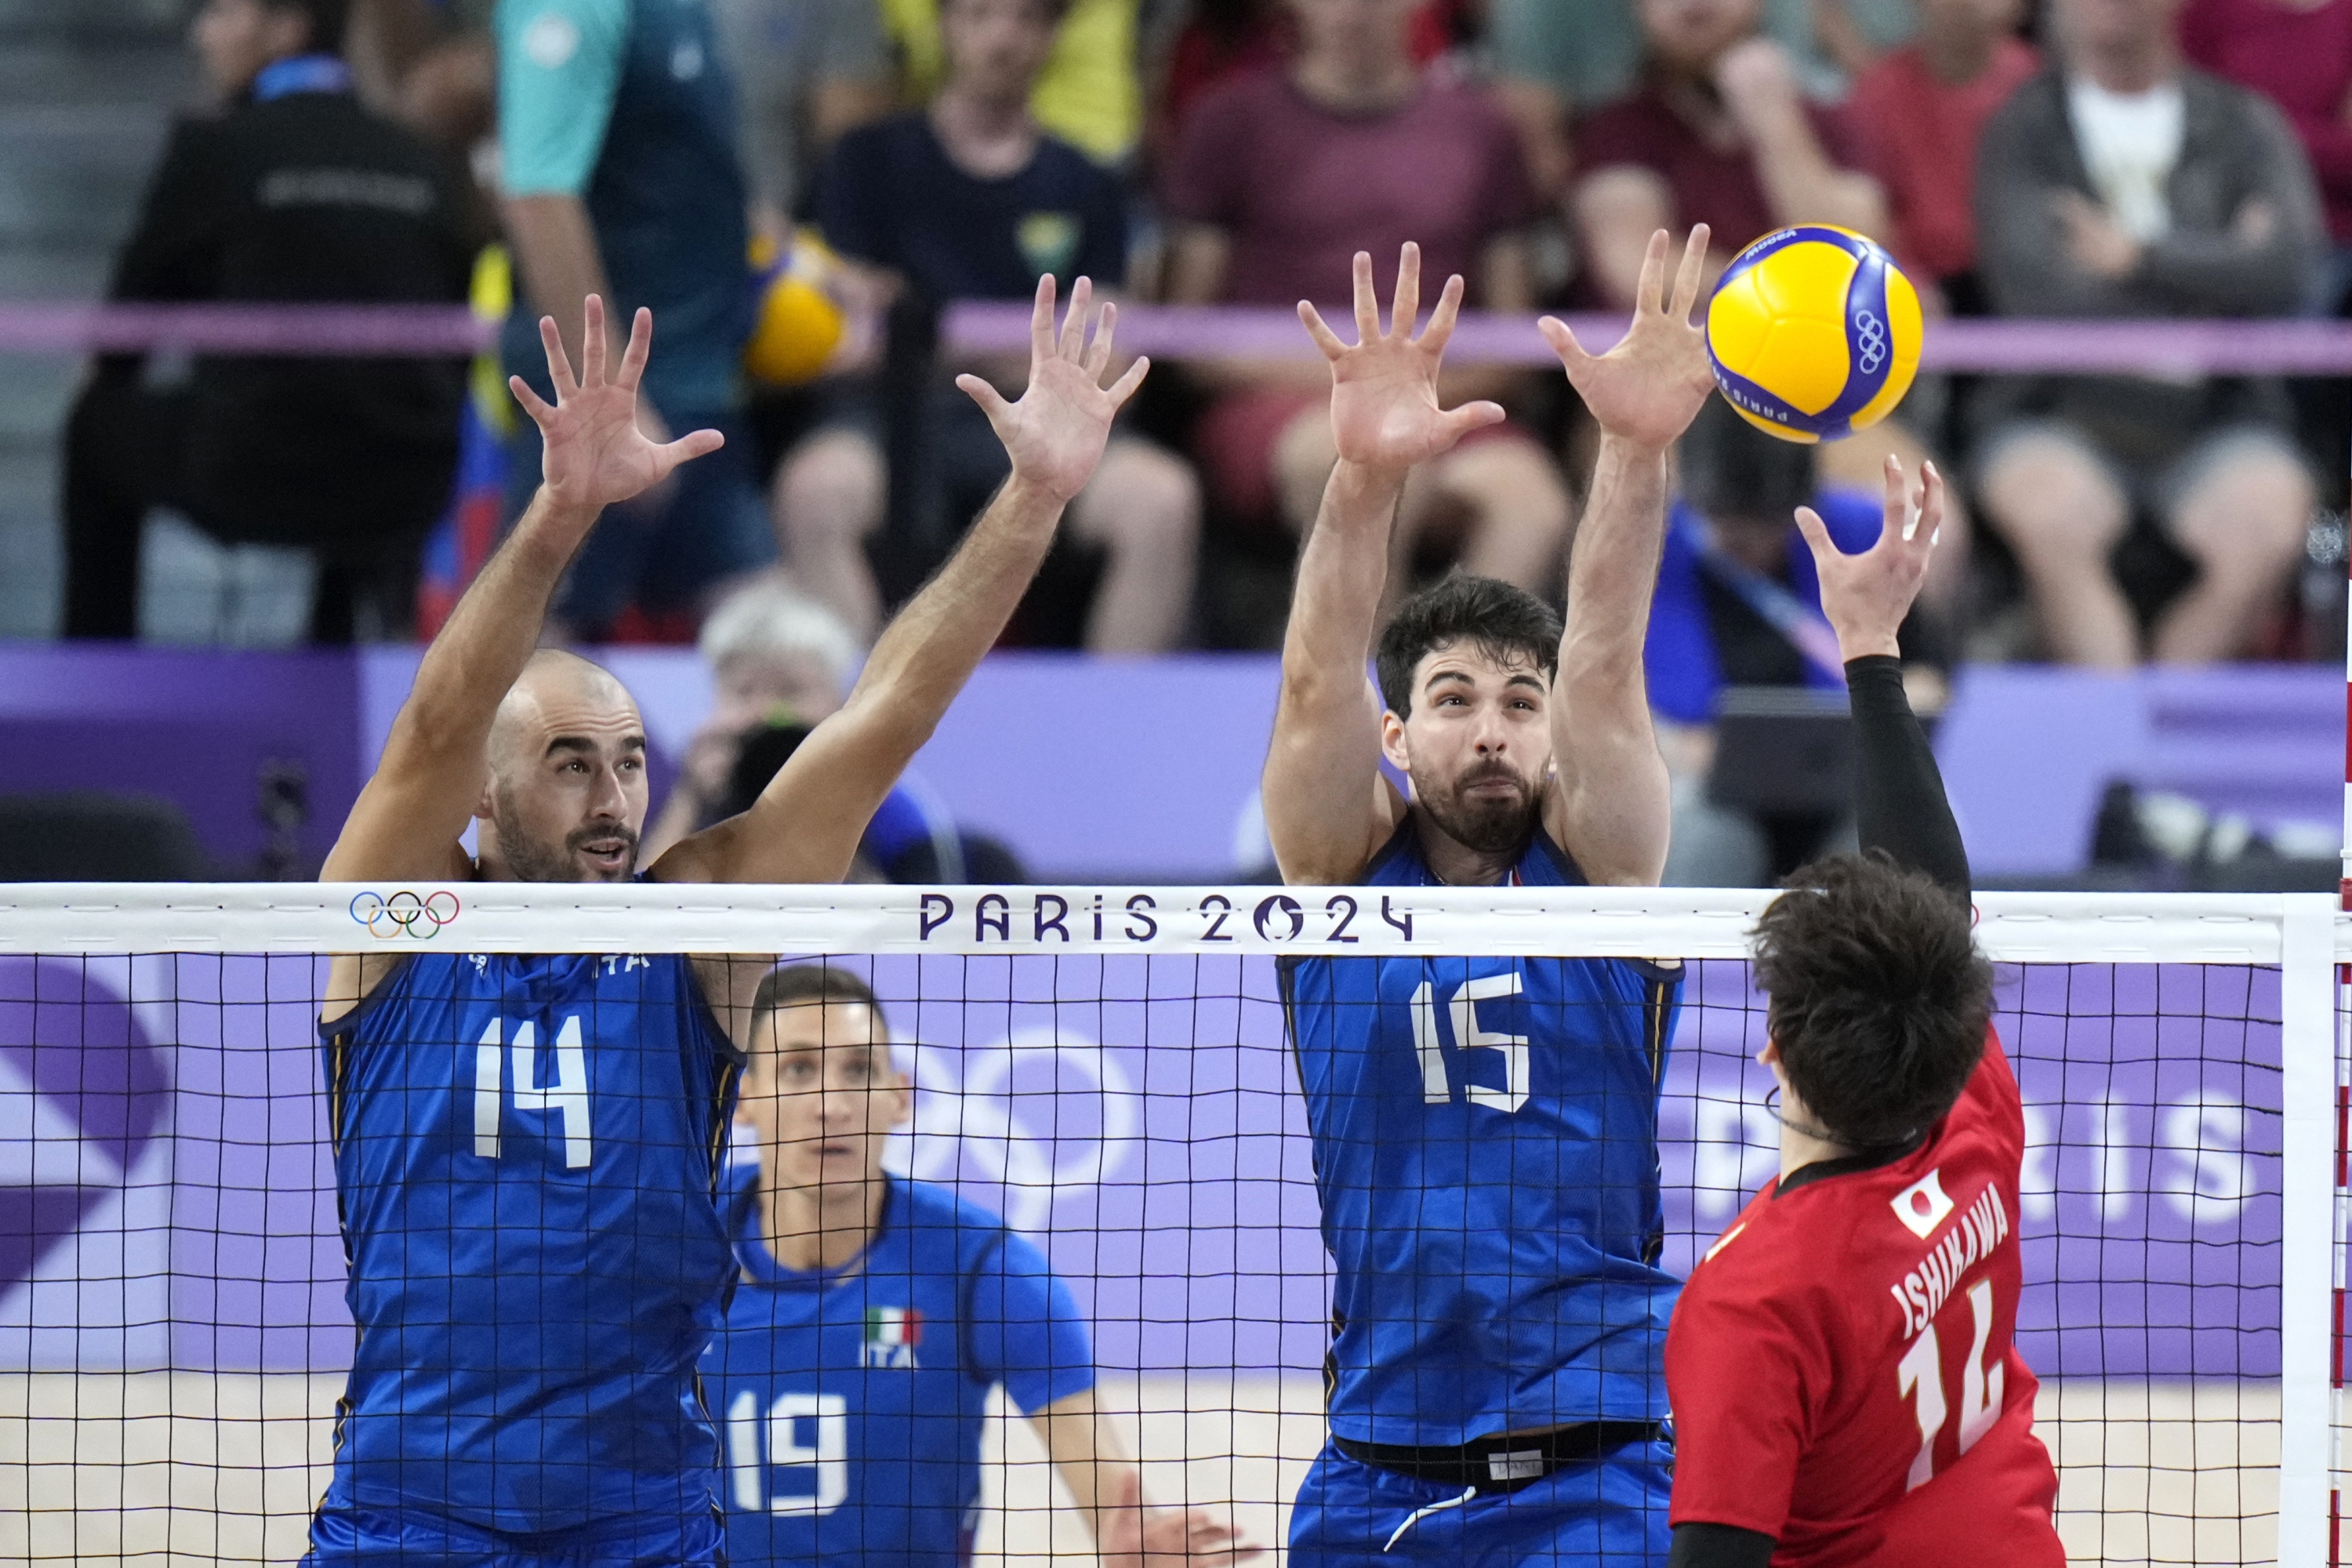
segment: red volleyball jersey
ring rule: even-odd
[[[2022,1275],[2016,1224],[2025,1128],[2019,1089],[1997,1038],[1989,1034],[1986,1054],[1960,1099],[1917,1151],[1888,1164],[1763,1188],[1694,1269],[1674,1315],[1664,1352],[1676,1447],[1671,1521],[1719,1523],[1769,1534],[1780,1543],[1771,1563],[1790,1568],[1921,1568],[2000,1563],[2006,1568],[2062,1568],[2065,1559],[2052,1521],[2057,1478],[2032,1426],[2036,1381],[2012,1345]]]

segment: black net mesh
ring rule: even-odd
[[[762,1254],[702,1367],[735,1563],[852,1552],[871,1563],[1090,1555],[1092,1536],[1053,1472],[1085,1440],[1035,1412],[1096,1409],[1108,1443],[1140,1458],[1152,1501],[1190,1504],[1270,1548],[1284,1542],[1292,1500],[1321,1446],[1331,1290],[1307,1121],[1275,959],[1235,956],[940,956],[834,959],[878,995],[907,1100],[884,1156],[897,1195],[881,1223],[929,1234],[919,1247]],[[355,1352],[331,1134],[438,1149],[401,1170],[443,1187],[344,1215],[376,1233],[363,1258],[470,1273],[499,1256],[563,1268],[510,1169],[498,1203],[455,1190],[465,1157],[535,1163],[548,1185],[585,1184],[588,1225],[647,1225],[625,1184],[631,1144],[661,1142],[659,1108],[608,1104],[593,1047],[572,1081],[556,1015],[412,1039],[393,1077],[341,1076],[317,1038],[325,960],[189,953],[124,958],[0,958],[0,1559],[44,1563],[293,1562],[334,1470],[338,1406]],[[2036,1426],[2060,1468],[2059,1531],[2075,1562],[2237,1563],[2274,1558],[2280,1426],[2281,980],[2272,967],[2048,963],[2000,967],[1998,1018],[2027,1107],[2020,1350],[2042,1381]],[[1690,970],[1657,1103],[1665,1269],[1680,1276],[1778,1165],[1760,1007],[1743,963],[1706,961]],[[570,1485],[609,1499],[656,1439],[592,1411],[550,1422],[544,1496],[497,1495],[560,1520]],[[376,1280],[390,1300],[487,1302],[506,1315],[601,1310],[595,1287],[509,1277],[491,1289]],[[1454,1078],[1430,1093],[1484,1092],[1502,1115],[1516,1087],[1511,1047],[1463,1049],[1448,997],[1431,995]],[[759,1184],[801,1179],[759,1156],[757,1135],[741,1137],[719,1184],[730,1225],[790,1228]],[[639,1040],[692,1036],[667,1002],[601,1016],[657,971],[603,970],[585,1038],[624,1016]],[[802,1173],[857,1158],[880,1078],[837,1100]],[[489,1251],[383,1246],[383,1234],[440,1226],[493,1233]],[[683,1083],[688,1126],[715,1088],[672,1063],[626,1078],[641,1097]],[[508,1355],[498,1322],[467,1322],[424,1356]],[[575,1170],[565,1098],[586,1093],[596,1142]],[[686,1268],[673,1238],[635,1235],[640,1271]],[[1399,1230],[1466,1211],[1433,1201],[1423,1214],[1383,1216]],[[641,1309],[643,1279],[612,1286],[614,1313]],[[537,1238],[521,1252],[499,1252],[500,1226]],[[583,1238],[579,1268],[611,1268]],[[411,1466],[412,1494],[440,1484]]]

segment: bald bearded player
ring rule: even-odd
[[[527,1564],[690,1564],[720,1561],[717,1445],[694,1375],[737,1271],[715,1196],[740,1055],[730,1041],[768,963],[748,958],[465,954],[462,923],[412,956],[337,956],[320,1016],[340,1205],[359,1341],[337,1423],[333,1478],[312,1523],[310,1563],[520,1568]],[[632,879],[647,803],[644,727],[631,697],[611,675],[579,657],[534,648],[553,589],[604,508],[638,496],[721,440],[706,429],[658,446],[639,431],[635,392],[650,350],[651,316],[638,311],[622,363],[608,376],[602,302],[591,296],[576,380],[551,320],[540,323],[558,402],[511,387],[544,436],[543,484],[425,657],[413,690],[321,875],[383,889],[437,879],[619,883]],[[1140,360],[1107,389],[1112,309],[1086,343],[1089,283],[1080,278],[1058,334],[1050,277],[1036,293],[1030,384],[1017,404],[963,376],[1011,456],[1012,475],[943,570],[881,637],[845,708],[820,724],[748,812],[677,843],[642,874],[657,881],[809,883],[841,879],[870,816],[1006,622],[1046,552],[1062,510],[1093,474],[1114,416],[1148,368]],[[458,844],[469,819],[478,827],[478,858]]]

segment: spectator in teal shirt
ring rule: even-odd
[[[643,384],[639,416],[672,433],[708,426],[730,437],[727,449],[681,469],[663,489],[614,512],[581,552],[554,610],[571,636],[604,637],[633,605],[659,631],[686,634],[716,587],[769,562],[774,553],[739,424],[740,356],[756,318],[756,294],[747,262],[746,189],[737,159],[735,100],[709,0],[499,0],[494,20],[499,50],[499,143],[506,216],[525,296],[506,328],[508,367],[548,395],[536,322],[551,314],[576,364],[583,297],[605,296],[615,362],[634,310],[647,306],[656,315],[656,346]],[[540,469],[536,427],[521,420],[512,455],[509,514],[520,513]]]

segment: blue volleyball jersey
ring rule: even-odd
[[[1608,1418],[1664,1418],[1663,1342],[1677,1283],[1654,1265],[1664,1238],[1655,1125],[1657,1100],[1680,972],[1630,959],[1402,957],[1282,960],[1284,995],[1307,1110],[1326,1244],[1335,1261],[1334,1340],[1327,1364],[1329,1426],[1340,1437],[1381,1444],[1452,1447],[1486,1435]],[[1410,818],[1375,860],[1366,880],[1378,887],[1433,882]],[[1526,885],[1581,885],[1574,864],[1539,831],[1513,872]]]
[[[716,1189],[740,1057],[709,1009],[687,957],[470,955],[438,952],[408,958],[353,1012],[322,1027],[350,1306],[360,1332],[346,1394],[339,1405],[330,1507],[418,1510],[488,1529],[543,1532],[629,1513],[709,1510],[716,1497],[717,1441],[697,1389],[697,1360],[720,1321],[735,1271]]]
[[[954,1568],[969,1560],[980,1489],[982,1425],[991,1388],[1002,1383],[1013,1404],[1027,1414],[1094,1385],[1090,1347],[1074,1300],[1034,1247],[994,1216],[936,1185],[892,1179],[876,1237],[860,1258],[837,1271],[803,1274],[782,1267],[761,1240],[754,1172],[740,1165],[729,1189],[744,1279],[702,1363],[707,1386],[724,1429],[729,1561],[735,1565],[835,1563],[840,1568]]]

